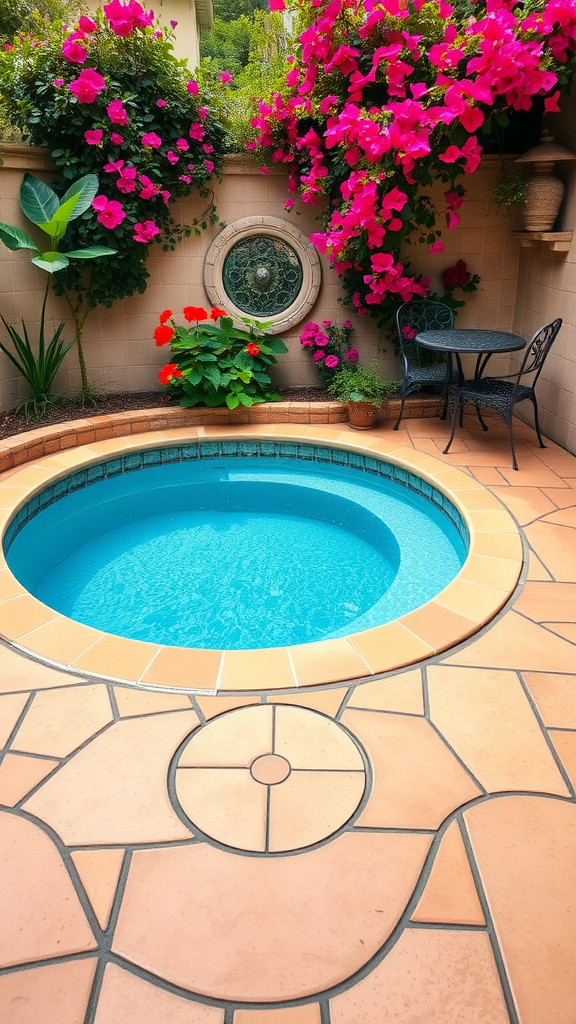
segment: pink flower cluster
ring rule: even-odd
[[[558,110],[558,77],[552,61],[564,62],[576,49],[576,3],[572,0],[549,0],[542,11],[523,15],[513,0],[486,0],[475,16],[459,21],[448,1],[425,2],[420,0],[339,0],[299,0],[310,21],[300,36],[301,60],[288,59],[287,99],[277,93],[260,102],[258,115],[251,120],[257,136],[247,146],[271,151],[271,161],[287,166],[289,193],[299,191],[302,201],[310,204],[329,196],[334,206],[326,228],[310,237],[319,250],[327,254],[338,272],[357,284],[351,301],[360,314],[394,296],[404,299],[426,294],[427,283],[408,274],[398,258],[402,239],[414,231],[413,212],[420,185],[439,175],[451,185],[445,195],[448,228],[457,226],[465,191],[454,188],[455,177],[476,171],[482,151],[478,133],[491,109],[528,110],[536,96],[544,96],[546,110]],[[271,10],[284,10],[284,0],[269,0]],[[358,39],[351,40],[350,23],[358,25]],[[436,239],[429,251],[442,252],[442,241]],[[340,183],[340,196],[334,197],[334,178]],[[456,131],[457,142],[445,142]]]
[[[129,37],[136,28],[145,28],[152,25],[154,20],[154,11],[146,12],[137,0],[130,0],[128,4],[123,4],[118,0],[112,0],[112,2],[104,6],[103,10],[113,32],[120,37]]]
[[[334,370],[341,362],[341,343],[344,338],[348,343],[348,336],[354,327],[349,320],[344,321],[341,328],[335,327],[331,321],[325,319],[320,326],[313,322],[308,322],[301,331],[300,342],[303,348],[310,350],[314,361],[322,372],[325,368],[330,371]],[[350,347],[343,358],[348,362],[357,362],[359,357],[357,350]]]

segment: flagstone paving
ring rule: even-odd
[[[312,668],[307,691],[291,688],[284,660],[255,667],[263,692],[255,691],[249,651],[225,662],[239,695],[198,694],[185,690],[190,655],[166,650],[148,669],[142,683],[162,686],[172,674],[179,692],[161,692],[95,678],[115,673],[114,639],[97,636],[87,678],[75,637],[36,620],[32,625],[45,658],[65,644],[71,671],[62,671],[0,644],[0,906],[0,1020],[9,1024],[575,1024],[576,1007],[576,459],[551,442],[541,451],[529,426],[515,424],[520,471],[512,472],[505,431],[494,419],[486,435],[470,415],[444,464],[464,471],[477,491],[477,523],[507,507],[522,531],[525,559],[520,584],[497,617],[456,647],[380,678],[357,681],[357,658],[336,644],[331,654],[336,684],[315,689]],[[439,601],[414,638],[415,659],[433,649],[443,621],[461,620],[459,601],[477,600],[480,620],[486,587],[508,590],[517,577],[504,564],[515,538],[503,532],[473,579],[462,578],[446,607]],[[437,419],[405,420],[397,435],[385,424],[370,435],[370,445],[392,440],[440,459],[449,427]],[[378,672],[378,644],[368,639],[360,654],[371,671]],[[341,423],[315,428],[324,441],[346,430]],[[26,471],[32,480],[43,476],[33,464]]]

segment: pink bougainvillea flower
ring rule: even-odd
[[[116,181],[116,186],[118,190],[125,194],[133,192],[136,187],[136,183],[137,171],[135,167],[131,166],[126,166],[120,171],[120,175]]]
[[[269,11],[282,11],[286,9],[286,5],[284,0],[269,0]]]
[[[317,346],[323,348],[329,343],[328,335],[321,331],[318,331],[315,337],[314,341]]]
[[[560,90],[558,90],[551,96],[545,98],[544,102],[544,106],[547,113],[554,112],[560,112],[560,109],[558,101],[560,97]]]
[[[107,113],[110,120],[113,124],[125,126],[129,124],[128,116],[121,99],[114,99],[107,107]]]
[[[268,174],[269,174],[269,169],[267,166],[263,165],[260,168],[260,172],[265,175]]]
[[[199,87],[197,82],[192,79],[187,81],[186,86],[188,93],[192,95],[198,95],[199,91]]]
[[[181,174],[183,175],[179,175],[178,180],[182,181],[187,184],[190,184],[192,180],[191,176],[187,174]]]
[[[438,253],[443,254],[445,250],[443,241],[439,239],[431,245],[428,250],[428,254],[433,254]]]
[[[160,234],[160,228],[151,220],[146,220],[146,221],[136,223],[133,228],[133,240],[143,244],[149,244],[156,235]]]
[[[416,335],[418,333],[416,328],[408,326],[405,326],[402,331],[403,337],[409,340],[413,339]]]
[[[109,229],[113,229],[122,223],[126,215],[120,202],[116,200],[109,200],[105,195],[97,195],[92,202],[92,207],[98,212],[97,221],[105,227]]]
[[[162,197],[163,201],[167,206],[170,199],[171,195],[170,191],[166,190],[162,190],[161,189],[160,194]]]
[[[178,23],[178,21],[171,19],[170,21],[170,25],[172,29],[175,29],[177,27]]]
[[[172,364],[167,364],[160,370],[158,378],[161,384],[168,385],[172,378],[178,378],[182,377],[182,372],[176,363],[170,363]]]
[[[208,144],[203,144],[202,149],[204,153],[208,154],[208,155],[213,153],[214,152],[214,148],[212,145]]]
[[[124,165],[124,160],[120,160],[116,161],[110,161],[104,165],[103,169],[105,173],[120,173]]]
[[[112,132],[110,136],[110,140],[113,145],[120,146],[122,145],[124,141],[123,136],[116,132]]]
[[[175,153],[171,150],[169,150],[166,155],[167,160],[174,165],[179,162],[179,155]]]
[[[79,28],[82,32],[87,33],[92,33],[97,31],[97,24],[89,17],[82,15],[79,20]]]
[[[195,165],[193,164],[188,164],[187,167],[188,170],[192,172],[194,172],[195,168]]]
[[[130,0],[129,4],[123,4],[118,0],[112,0],[112,2],[104,6],[103,10],[113,32],[117,35],[126,38],[137,28],[145,28],[152,25],[154,20],[154,15],[152,11],[148,12],[135,0]]]
[[[156,102],[157,107],[162,108],[166,107],[166,102],[165,100],[160,98]]]
[[[295,201],[291,199],[289,199],[285,201],[284,205],[284,209],[288,211],[289,211],[294,207],[295,203]]]
[[[176,144],[178,150],[182,152],[188,151],[190,147],[186,139],[182,137],[182,138],[177,139]]]
[[[144,147],[149,147],[154,149],[158,149],[162,144],[162,139],[154,132],[144,133],[141,137],[141,142]]]
[[[353,325],[351,321],[350,320],[347,320],[343,321],[342,326],[345,330],[349,330],[349,331],[353,330]]]
[[[9,43],[7,43],[3,45],[3,50],[7,52],[12,50],[14,49],[14,45]]]
[[[224,84],[228,84],[232,79],[232,75],[229,73],[225,71],[221,71],[220,73],[219,71],[219,77],[220,81]]]
[[[87,58],[87,51],[85,47],[75,40],[70,39],[65,40],[62,46],[62,53],[66,60],[73,63],[83,64]]]
[[[143,199],[149,199],[155,196],[159,193],[159,189],[147,175],[140,175],[140,182],[142,186],[140,193],[140,197]]]
[[[64,84],[64,80],[60,78],[59,79],[55,79],[53,82],[54,87],[58,88]]]
[[[202,141],[206,133],[205,130],[201,124],[197,122],[190,124],[189,137],[194,140],[198,141]]]
[[[102,130],[98,129],[94,129],[92,130],[88,130],[84,132],[84,137],[87,144],[91,146],[98,145],[102,140],[103,134]]]
[[[207,173],[210,175],[213,173],[215,165],[214,165],[213,161],[207,159],[203,161],[204,167]]]
[[[320,349],[313,354],[313,359],[315,362],[319,362],[323,360],[324,358],[324,352]]]
[[[104,78],[97,72],[93,69],[89,68],[81,71],[78,78],[69,84],[69,89],[81,104],[91,104],[95,100],[99,93],[106,88],[106,83]]]
[[[250,151],[254,151],[256,148],[256,143],[252,141],[248,141],[245,146],[246,150]]]
[[[198,115],[203,122],[206,119],[207,115],[207,110],[204,106],[200,106],[198,109]]]
[[[326,367],[332,369],[339,365],[340,360],[337,356],[333,354],[328,354],[325,359],[325,363]]]
[[[351,348],[346,352],[345,357],[346,361],[349,362],[355,363],[359,361],[359,353],[355,348]]]
[[[175,332],[171,326],[163,322],[158,326],[157,326],[154,332],[154,338],[157,347],[160,347],[170,342],[174,336]],[[170,311],[165,311],[167,312],[172,315]]]

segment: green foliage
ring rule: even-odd
[[[174,327],[174,336],[170,342],[175,363],[182,376],[172,378],[169,389],[180,397],[180,406],[191,407],[201,403],[211,407],[227,405],[230,410],[239,406],[250,407],[257,403],[280,400],[280,396],[273,387],[267,369],[276,362],[275,355],[289,351],[281,340],[265,333],[268,325],[245,319],[249,331],[236,329],[231,317],[221,316],[218,327],[215,322],[201,323],[189,328]]]
[[[55,375],[68,351],[75,343],[76,339],[66,345],[61,336],[66,322],[60,323],[49,343],[45,344],[45,309],[49,285],[48,281],[45,291],[41,314],[38,341],[38,351],[34,352],[25,323],[22,320],[22,335],[0,316],[14,347],[14,353],[0,341],[0,348],[28,383],[33,395],[18,402],[17,411],[24,411],[27,417],[32,414],[36,416],[42,415],[51,404],[58,400],[58,396],[52,396],[50,392]]]
[[[242,16],[250,18],[256,10],[268,10],[268,0],[214,0],[213,7],[215,20],[218,19],[224,22],[229,22],[238,19]]]
[[[77,0],[34,0],[33,4],[26,0],[0,0],[0,42],[11,42],[14,36],[20,33],[34,35],[43,22],[62,21],[72,21],[76,19],[83,5]]]
[[[366,401],[378,408],[380,408],[384,400],[397,394],[399,387],[399,382],[393,381],[383,381],[379,373],[377,365],[366,366],[350,363],[342,363],[335,371],[328,389],[340,402],[357,401],[357,402]]]
[[[515,203],[523,203],[526,201],[527,185],[527,181],[524,175],[511,171],[502,173],[493,189],[493,196],[496,206],[509,209]]]

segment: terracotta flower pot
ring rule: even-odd
[[[349,400],[347,404],[348,410],[349,425],[356,429],[369,429],[375,426],[380,410],[379,408],[366,401],[353,401]]]

